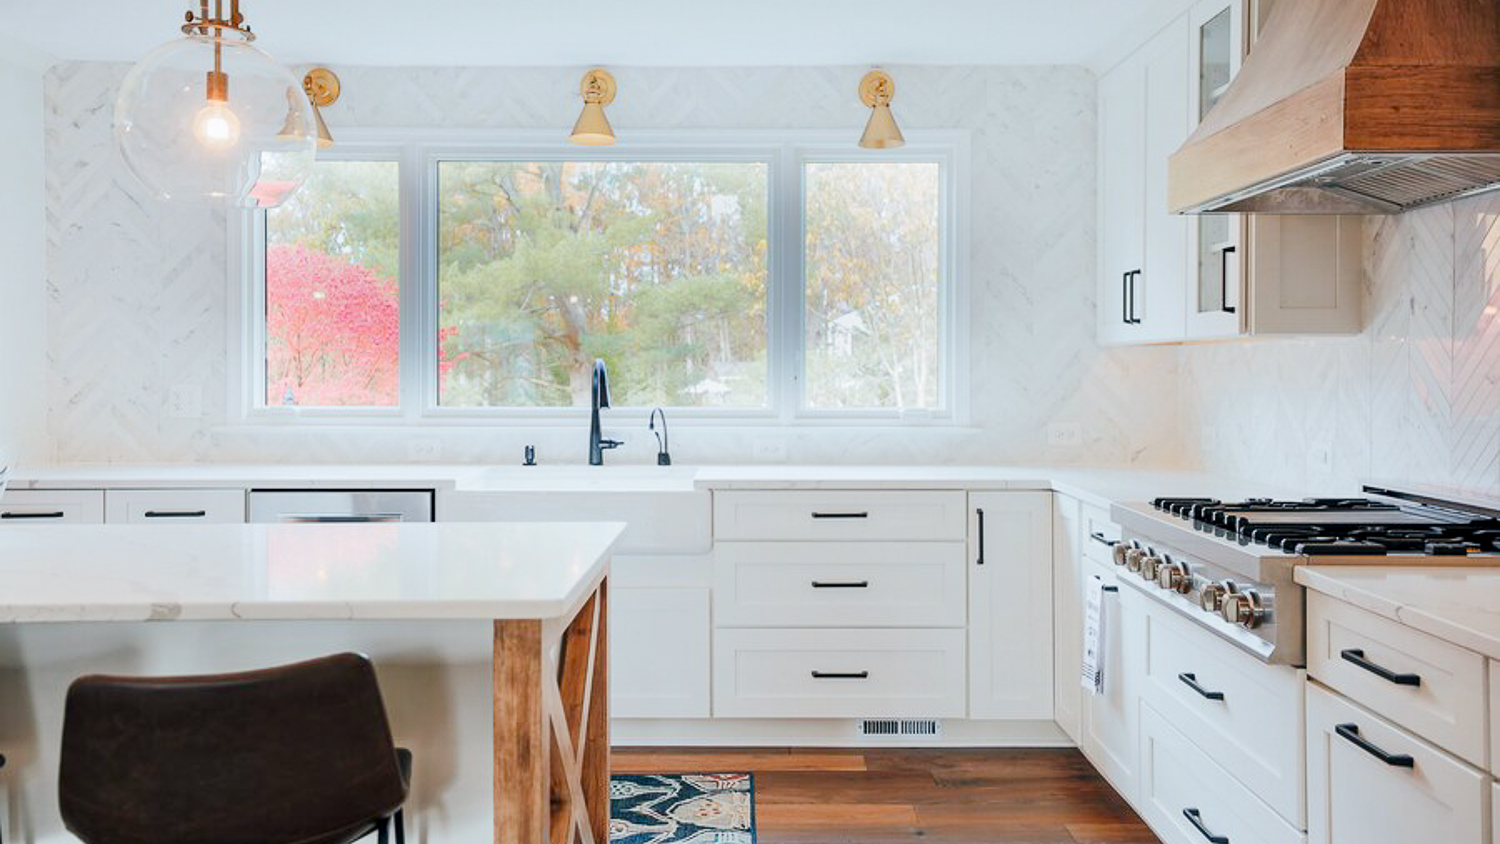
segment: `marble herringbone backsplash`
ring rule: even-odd
[[[1367,283],[1364,333],[1352,338],[1262,341],[1191,347],[1183,349],[1184,433],[1196,442],[1205,467],[1315,491],[1347,488],[1365,478],[1449,486],[1500,494],[1500,191],[1395,216],[1367,218],[1365,236]]]

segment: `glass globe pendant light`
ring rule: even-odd
[[[228,0],[228,15],[221,0],[202,0],[198,13],[187,12],[181,38],[152,50],[131,69],[123,82],[115,105],[114,128],[116,143],[131,172],[155,195],[163,199],[263,209],[280,205],[304,183],[310,174],[317,146],[316,122],[299,78],[252,43],[255,38],[239,9],[239,0]]]

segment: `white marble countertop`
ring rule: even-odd
[[[1500,659],[1500,569],[1472,567],[1437,567],[1306,566],[1296,568],[1295,581],[1310,589],[1347,602],[1493,659]]]
[[[42,467],[20,467],[12,484],[15,489],[166,488],[238,487],[292,489],[425,488],[461,492],[682,492],[723,489],[1052,489],[1106,507],[1111,503],[1167,495],[1204,495],[1228,498],[1253,495],[1292,496],[1350,494],[1358,490],[1342,489],[1289,490],[1258,482],[1199,472],[1128,467],[937,465],[717,465],[664,467],[624,464],[601,467],[561,464],[524,468],[519,466],[284,464],[79,464]]]
[[[618,523],[439,523],[435,524],[283,525],[11,526],[0,533],[0,622],[231,620],[403,620],[553,618],[575,611],[607,571],[610,554],[625,525]]]

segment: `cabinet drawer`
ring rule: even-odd
[[[1479,655],[1320,593],[1308,592],[1308,671],[1311,676],[1361,705],[1478,766],[1485,766],[1487,720],[1485,659]]]
[[[1221,767],[1228,771],[1293,825],[1302,828],[1305,819],[1304,784],[1304,674],[1287,666],[1265,664],[1148,600],[1146,616],[1144,700]]]
[[[223,524],[244,523],[246,519],[246,492],[242,489],[184,489],[180,490],[109,490],[105,497],[105,521],[111,524],[162,524],[195,523]]]
[[[1088,504],[1082,504],[1082,525],[1083,535],[1080,539],[1084,554],[1092,560],[1107,565],[1113,565],[1112,552],[1112,545],[1121,539],[1121,528],[1110,519],[1107,510]]]
[[[1226,840],[1235,844],[1297,844],[1305,840],[1299,829],[1293,827],[1199,749],[1199,745],[1178,731],[1145,702],[1141,708],[1141,747],[1142,757],[1139,807],[1143,818],[1165,844],[1201,844],[1213,840]]]
[[[856,540],[964,541],[966,520],[966,498],[963,492],[861,491],[780,491],[732,492],[714,493],[715,539],[720,540]]]
[[[104,520],[104,492],[100,490],[25,490],[11,489],[6,492],[0,502],[0,525],[19,524],[101,524]]]
[[[1384,842],[1440,842],[1444,844],[1480,844],[1487,841],[1487,804],[1490,783],[1486,775],[1342,696],[1310,682],[1307,697],[1308,725],[1309,841],[1315,844],[1380,844]]]
[[[716,629],[713,648],[714,717],[854,718],[877,717],[962,717],[965,713],[965,655],[963,630]]]
[[[722,542],[715,547],[714,617],[716,626],[851,627],[961,627],[965,626],[966,556],[964,543],[900,542],[890,543]]]

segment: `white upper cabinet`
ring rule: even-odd
[[[1263,20],[1266,0],[1203,0],[1101,78],[1099,89],[1099,341],[1107,344],[1190,341],[1258,335],[1353,334],[1361,330],[1361,217],[1324,215],[1173,215],[1167,208],[1167,160],[1226,92],[1254,38],[1253,20]]]

